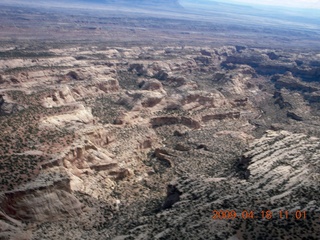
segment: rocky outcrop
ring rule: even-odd
[[[68,72],[65,76],[66,79],[71,80],[79,81],[84,80],[84,78],[82,74],[78,71],[72,71]]]
[[[275,82],[275,86],[280,92],[282,88],[283,89],[287,89],[292,91],[296,91],[300,92],[303,96],[305,100],[312,104],[312,103],[316,103],[320,102],[319,94],[320,92],[320,88],[314,84],[308,82],[304,82],[299,79],[295,78],[291,75],[276,75],[271,78],[271,80]],[[291,105],[290,103],[286,102],[284,104],[283,100],[279,94],[277,94],[277,97],[275,94],[276,102],[283,109],[285,105],[287,108],[288,104]],[[290,108],[293,106],[290,106],[289,107]]]
[[[166,76],[164,80],[166,80],[166,85],[168,85],[172,87],[180,87],[188,83],[187,82],[187,81],[185,77],[181,76],[168,76],[170,75]]]
[[[275,104],[278,104],[281,109],[287,108],[291,109],[292,107],[292,105],[288,102],[285,101],[283,97],[281,92],[277,91],[274,94],[273,98],[275,99]]]
[[[184,109],[187,110],[196,109],[200,109],[217,108],[228,104],[225,99],[225,98],[220,92],[214,91],[210,93],[202,92],[204,91],[195,90],[193,91],[187,91],[182,95],[182,99],[180,101],[183,106]]]
[[[114,79],[107,79],[109,80],[105,80],[101,81],[97,84],[99,89],[106,93],[110,93],[111,91],[111,93],[116,92],[120,90],[120,87],[118,81]]]
[[[210,65],[212,61],[211,62],[211,57],[205,56],[198,56],[195,58],[194,59],[197,63],[202,65],[205,66],[206,66]]]
[[[109,172],[110,178],[115,180],[118,181],[122,180],[128,177],[133,175],[132,171],[128,170],[130,169],[123,168],[119,168],[121,169],[113,170]]]
[[[181,117],[180,123],[183,125],[187,126],[187,127],[195,129],[199,129],[201,125],[200,124],[199,122],[191,118],[187,117]]]
[[[32,238],[32,233],[30,230],[26,231],[22,230],[25,226],[19,221],[12,218],[5,214],[6,213],[1,212],[0,215],[0,239],[11,239],[9,240],[20,239],[31,240]]]
[[[200,51],[201,55],[211,57],[212,55],[213,54],[209,51],[205,49],[203,49]]]
[[[227,68],[232,68],[232,64],[236,64],[239,65],[243,64],[251,66],[259,74],[265,75],[284,74],[287,72],[291,72],[293,76],[301,79],[306,82],[314,82],[318,81],[320,76],[320,72],[319,67],[316,60],[304,59],[297,59],[292,54],[291,56],[286,53],[276,52],[263,52],[259,50],[255,49],[246,49],[239,53],[229,55],[226,59],[227,60],[221,64]],[[279,83],[280,85],[283,84],[288,84],[286,83]],[[316,64],[311,64],[314,62]]]
[[[238,99],[235,99],[234,101],[234,105],[238,107],[245,106],[248,104],[248,98],[242,98]]]
[[[297,115],[296,113],[289,111],[287,113],[287,117],[297,121],[303,121],[303,118],[302,117]]]
[[[85,143],[80,143],[70,149],[68,153],[66,153],[62,160],[64,166],[69,169],[77,175],[79,170],[87,170],[91,169],[97,171],[102,171],[111,170],[118,166],[118,163],[109,156],[112,155],[105,150],[96,146],[92,143],[85,139]]]
[[[313,87],[294,78],[289,78],[285,76],[277,75],[273,77],[272,80],[275,81],[275,86],[277,89],[286,88],[291,90],[295,90],[305,92],[312,92],[319,91],[319,88]]]
[[[239,119],[241,115],[240,116],[240,112],[228,112],[226,113],[216,114],[210,115],[206,115],[202,117],[202,121],[205,122],[207,122],[213,120],[217,120],[234,119]]]
[[[182,176],[173,181],[168,185],[167,194],[163,201],[162,210],[154,216],[148,217],[144,223],[152,220],[152,224],[138,226],[130,231],[130,237],[135,237],[142,233],[146,236],[161,236],[170,239],[191,239],[202,238],[209,239],[213,236],[218,239],[247,239],[257,238],[276,239],[280,236],[290,236],[297,239],[304,235],[314,239],[319,233],[319,222],[317,218],[319,210],[318,198],[319,190],[319,174],[317,165],[319,161],[319,139],[300,134],[294,134],[284,131],[277,132],[269,131],[260,139],[255,140],[250,146],[248,150],[239,161],[238,165],[250,172],[246,180],[240,180],[236,177],[207,177],[200,175]],[[232,211],[236,216],[228,220],[228,213],[226,216],[219,214],[225,211]],[[302,219],[306,213],[307,224],[301,224]],[[265,214],[268,210],[268,218],[273,221],[268,221]],[[247,228],[250,221],[251,230]],[[212,213],[208,219],[208,212]],[[210,231],[204,230],[210,227]]]
[[[174,117],[165,116],[161,117],[156,117],[151,119],[151,123],[152,127],[157,127],[165,125],[179,124],[180,122],[180,118],[178,117]]]
[[[156,105],[161,102],[164,97],[164,95],[160,93],[156,92],[154,93],[147,93],[143,94],[142,100],[141,101],[141,105],[146,108],[150,108],[155,106]]]
[[[200,123],[197,121],[191,118],[185,117],[174,117],[164,116],[162,117],[155,117],[150,120],[152,127],[159,127],[165,125],[181,124],[186,126],[190,128],[194,128],[195,129],[200,128]]]
[[[47,117],[43,119],[42,118],[41,125],[43,126],[47,126],[51,127],[56,126],[64,126],[69,124],[72,123],[76,124],[77,123],[83,124],[87,124],[91,122],[93,119],[92,113],[91,113],[90,109],[86,109],[83,105],[79,105],[77,109],[72,112],[61,115],[51,116],[53,117]]]
[[[319,153],[319,143],[317,138],[311,137],[301,134],[294,134],[284,131],[276,132],[270,131],[261,139],[256,141],[245,155],[252,158],[248,168],[251,174],[250,178],[255,181],[252,188],[257,188],[259,184],[263,184],[262,188],[271,189],[277,189],[276,194],[269,200],[278,202],[281,198],[285,201],[282,203],[290,205],[294,203],[287,201],[286,194],[293,194],[297,189],[311,186],[315,186],[319,183],[313,180],[318,178],[319,174],[315,167]],[[308,199],[311,203],[314,193],[310,192],[305,203],[308,204]],[[264,178],[268,178],[270,180],[267,185],[262,183]],[[261,175],[261,168],[265,172]],[[298,198],[299,194],[292,197]]]
[[[227,57],[223,65],[227,67],[231,62],[231,64],[248,65],[255,69],[255,71],[259,74],[265,75],[284,74],[285,72],[294,70],[297,66],[295,61],[287,61],[287,59],[277,59],[277,60],[269,56],[273,56],[272,53],[266,53],[268,54],[263,53],[258,50],[247,50],[240,53],[235,54]]]
[[[25,109],[25,107],[21,105],[12,102],[8,102],[5,97],[5,96],[0,94],[0,116],[3,116],[13,114],[18,112],[24,109]]]
[[[141,76],[147,73],[147,71],[144,65],[140,63],[134,63],[130,64],[130,65],[128,69],[128,71],[132,72],[140,76]]]
[[[199,68],[195,60],[194,61],[182,59],[178,61],[151,61],[131,63],[128,68],[128,71],[132,72],[138,76],[142,76],[150,78],[155,78],[160,81],[165,85],[174,86],[172,87],[177,87],[185,85],[189,81],[183,76],[187,73],[193,72],[195,70]]]
[[[174,167],[174,159],[173,161],[174,156],[171,154],[165,149],[164,149],[159,148],[155,149],[154,155],[168,167]]]
[[[71,91],[69,87],[67,86],[63,86],[57,91],[56,91],[49,96],[44,99],[42,104],[43,106],[48,108],[57,107],[76,102]]]
[[[143,90],[147,90],[152,91],[159,90],[163,89],[162,83],[159,81],[154,79],[152,80],[144,80],[139,83],[139,87]]]
[[[305,94],[305,99],[311,103],[319,103],[320,101],[320,91],[316,92],[314,92],[310,94],[306,95]]]
[[[35,183],[31,185],[21,189],[8,192],[5,192],[1,200],[0,207],[3,212],[14,219],[19,219],[25,221],[40,222],[56,220],[70,216],[79,216],[82,212],[82,204],[71,193],[69,178],[61,179],[55,179],[47,175],[46,178],[42,175],[42,180],[40,176]]]

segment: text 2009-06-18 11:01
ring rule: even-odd
[[[251,210],[244,210],[240,212],[236,212],[235,210],[213,210],[212,213],[212,219],[218,220],[241,219],[264,219],[268,220],[277,219],[287,219],[292,218],[298,220],[308,219],[307,218],[307,212],[304,210],[294,210],[296,211],[280,210],[276,211],[266,210],[259,211],[259,212]]]

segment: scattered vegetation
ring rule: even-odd
[[[72,141],[74,134],[70,130],[62,129],[56,130],[40,128],[39,123],[40,119],[44,116],[51,116],[65,112],[66,108],[62,107],[49,109],[39,106],[29,106],[28,108],[10,116],[0,117],[0,130],[1,134],[0,147],[0,155],[5,154],[9,154],[31,150],[37,149],[41,145],[45,146],[45,145],[49,146],[48,152],[50,153],[50,147],[54,143],[59,143],[62,145],[66,145],[66,142]]]
[[[114,123],[115,119],[120,115],[121,110],[125,110],[125,106],[118,103],[111,97],[102,96],[104,97],[97,98],[94,103],[92,109],[92,114],[99,119],[102,124],[110,124]]]
[[[33,58],[37,58],[54,57],[55,55],[55,54],[51,52],[46,52],[32,51],[28,51],[17,49],[13,49],[15,50],[4,51],[0,52],[0,58],[4,59],[9,58],[24,58],[28,59]]]
[[[37,155],[27,155],[13,154],[11,155],[0,155],[0,164],[1,174],[0,185],[0,189],[4,191],[7,190],[13,190],[15,187],[30,181],[35,177],[36,177],[40,170],[40,163],[47,159],[45,156]]]

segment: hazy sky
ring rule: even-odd
[[[217,1],[224,2],[238,2],[256,4],[272,5],[279,6],[294,7],[303,8],[319,8],[319,12],[320,10],[320,0],[259,0],[261,1],[253,0],[228,0],[222,1],[224,0],[219,0]]]
[[[259,4],[272,5],[289,7],[308,8],[319,8],[320,10],[320,0],[264,0],[260,1],[250,0],[233,0],[233,2],[239,2],[248,3]],[[225,1],[223,2],[227,2],[229,1]]]

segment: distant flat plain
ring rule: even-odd
[[[0,41],[5,44],[40,41],[50,42],[71,43],[105,42],[111,45],[127,44],[131,45],[148,44],[152,45],[185,44],[214,46],[231,45],[245,45],[250,47],[300,49],[309,49],[315,50],[319,49],[320,27],[315,17],[307,17],[278,10],[256,8],[224,4],[213,5],[207,8],[203,5],[193,5],[187,2],[182,9],[160,9],[152,8],[146,9],[92,5],[88,8],[80,5],[59,6],[35,5],[13,5],[1,3],[0,12]]]

